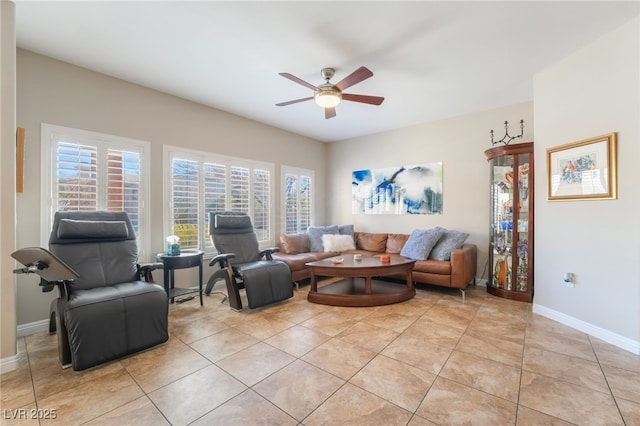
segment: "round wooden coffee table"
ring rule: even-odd
[[[413,298],[415,294],[412,277],[412,272],[415,261],[398,255],[390,255],[390,262],[382,262],[379,256],[363,256],[361,260],[354,260],[352,255],[343,255],[343,263],[333,263],[330,258],[307,263],[306,265],[310,270],[310,290],[308,296],[310,302],[329,305],[358,307],[386,305],[401,302]],[[398,274],[406,276],[406,284],[377,280],[373,278]],[[318,276],[344,278],[318,288]]]

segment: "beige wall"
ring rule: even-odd
[[[637,215],[640,210],[640,188],[638,176],[640,152],[640,26],[637,18],[536,75],[534,81],[536,143],[534,148],[536,165],[546,165],[546,152],[548,148],[612,132],[618,132],[618,200],[547,202],[546,177],[542,172],[536,175],[535,277],[536,287],[534,310],[605,339],[640,354],[640,222]],[[565,272],[577,274],[576,288],[565,288],[561,283]]]
[[[0,149],[0,173],[2,184],[0,188],[0,250],[1,256],[0,263],[0,371],[13,369],[17,366],[16,349],[16,281],[12,271],[14,267],[14,260],[9,256],[15,249],[15,173],[16,98],[15,83],[16,65],[15,42],[15,6],[13,2],[1,1],[0,6],[0,135],[1,140]]]
[[[478,277],[486,278],[485,264],[487,260],[489,225],[489,167],[483,151],[492,147],[489,132],[493,128],[499,140],[504,134],[504,120],[512,124],[511,134],[519,134],[519,120],[525,120],[525,133],[521,141],[533,141],[533,105],[529,102],[503,108],[481,112],[331,144],[329,148],[329,159],[330,171],[327,186],[330,190],[328,194],[329,204],[328,217],[332,223],[354,223],[356,231],[409,233],[414,229],[440,226],[470,233],[468,241],[478,245]],[[351,175],[354,170],[422,164],[433,162],[443,162],[443,215],[375,215],[353,214],[351,210]]]
[[[281,164],[315,170],[316,190],[320,200],[324,199],[326,175],[326,144],[156,91],[132,84],[27,51],[18,49],[17,58],[17,124],[26,129],[26,162],[25,192],[18,196],[17,247],[41,245],[40,230],[40,146],[41,122],[147,141],[151,142],[152,183],[151,202],[152,253],[164,251],[163,219],[162,168],[163,144],[183,147],[231,156],[271,162],[276,166],[275,186],[276,218],[279,213],[280,183],[279,172]],[[55,293],[42,294],[36,284],[38,280],[22,277],[18,283],[18,324],[29,323],[47,318],[50,300]],[[325,223],[325,206],[318,202],[315,212],[316,223]]]

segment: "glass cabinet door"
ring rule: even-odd
[[[488,292],[498,296],[525,301],[532,301],[533,294],[532,265],[532,233],[533,215],[532,186],[533,182],[532,153],[532,143],[494,148],[485,152],[490,163],[490,220],[489,251],[489,273],[487,285]]]

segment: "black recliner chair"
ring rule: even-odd
[[[81,370],[155,346],[168,340],[168,296],[161,286],[140,280],[151,278],[151,271],[162,266],[157,264],[142,266],[138,264],[138,250],[135,233],[127,213],[123,212],[56,212],[49,242],[49,250],[79,275],[75,279],[56,282],[60,292],[59,298],[54,302],[60,361],[63,366],[71,364],[74,370]]]
[[[293,283],[291,279],[291,272],[287,264],[272,258],[272,253],[280,249],[271,248],[260,251],[258,241],[250,218],[247,214],[238,212],[209,212],[209,231],[212,242],[219,254],[210,261],[209,266],[218,265],[220,269],[213,274],[206,285],[205,294],[210,294],[215,283],[225,279],[230,307],[235,310],[242,310],[242,305],[239,290],[245,288],[248,304],[251,309],[285,300],[293,296]]]

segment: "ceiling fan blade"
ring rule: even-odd
[[[339,82],[335,86],[341,91],[358,83],[374,75],[367,67],[362,66]]]
[[[325,109],[325,119],[328,119],[336,116],[336,114],[335,107],[328,107],[326,108]]]
[[[380,105],[384,101],[385,97],[372,96],[353,94],[348,94],[342,93],[342,99],[345,100],[350,101],[370,104],[375,105]]]
[[[302,98],[294,100],[278,103],[277,102],[276,106],[286,106],[288,105],[297,103],[314,99],[314,97],[308,97],[306,98]]]
[[[289,73],[280,73],[278,74],[288,79],[304,86],[311,89],[312,90],[317,90],[317,87],[293,75]]]

